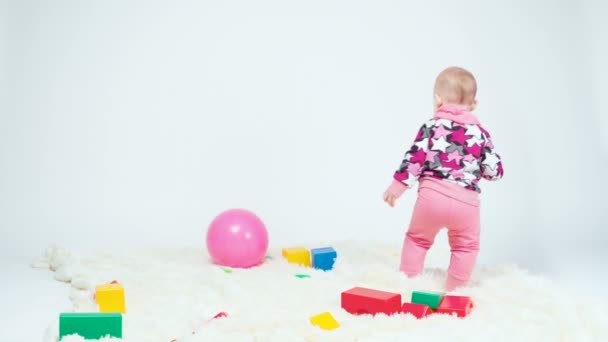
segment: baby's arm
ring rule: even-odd
[[[485,136],[485,145],[482,152],[481,159],[481,163],[480,167],[483,178],[487,180],[493,181],[498,180],[502,178],[504,173],[501,158],[499,154],[496,151],[491,138],[487,131],[482,130]]]
[[[405,154],[400,166],[394,174],[392,183],[386,191],[384,195],[384,200],[392,206],[395,200],[401,196],[408,188],[412,187],[424,170],[426,158],[429,147],[429,138],[433,124],[432,122],[427,122],[419,130],[413,144]]]

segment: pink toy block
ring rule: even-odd
[[[438,313],[444,313],[451,314],[456,313],[458,317],[464,317],[468,315],[473,307],[473,303],[470,297],[462,296],[445,296],[438,307],[436,311]]]

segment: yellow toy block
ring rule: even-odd
[[[112,284],[96,285],[96,300],[98,304],[100,312],[105,313],[126,313],[125,302],[124,289],[122,285],[115,283],[117,284]]]
[[[325,330],[332,330],[337,328],[340,327],[339,323],[335,320],[333,316],[328,312],[325,312],[318,315],[314,316],[310,318],[310,322],[315,326],[317,326]]]
[[[290,248],[283,248],[282,253],[283,257],[286,258],[289,263],[293,263],[298,264],[302,266],[309,267],[311,266],[311,260],[310,251],[303,247],[294,247]]]

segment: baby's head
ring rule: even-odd
[[[442,106],[442,105],[453,104],[465,106],[470,110],[474,110],[477,104],[476,98],[477,86],[476,81],[471,72],[459,67],[449,67],[441,72],[436,79],[434,90],[434,96],[436,109]]]

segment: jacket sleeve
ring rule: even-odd
[[[429,146],[429,139],[433,125],[433,121],[431,120],[423,125],[419,130],[414,141],[414,142],[405,154],[401,163],[398,169],[394,174],[394,179],[409,188],[413,186],[421,174],[425,169],[425,163]]]
[[[485,142],[481,157],[480,171],[484,179],[492,181],[498,180],[502,178],[504,173],[502,163],[501,157],[496,151],[490,135],[487,131],[483,131],[485,138]]]

